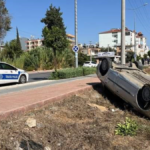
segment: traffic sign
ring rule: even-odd
[[[74,52],[78,52],[79,51],[79,47],[75,45],[72,49]]]

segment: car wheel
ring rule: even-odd
[[[138,104],[140,107],[141,108],[144,110],[149,110],[150,108],[150,87],[147,85],[146,85],[139,91],[138,95],[138,99],[137,100]]]
[[[143,70],[143,66],[142,63],[138,62],[140,61],[135,61],[134,63],[138,69]]]
[[[21,75],[20,79],[19,80],[20,85],[21,84],[26,83],[27,79],[26,81],[26,76],[25,75]]]
[[[110,67],[111,69],[112,63],[110,58],[103,58],[100,66],[100,69],[99,69],[102,76],[104,76],[108,71]]]

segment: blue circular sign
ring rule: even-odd
[[[78,52],[79,51],[79,47],[75,45],[72,49],[74,52]]]

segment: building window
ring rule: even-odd
[[[125,33],[127,37],[128,36],[130,35],[130,32],[127,32]]]
[[[119,36],[116,34],[112,34],[112,38],[113,37],[117,38]]]
[[[113,40],[113,42],[118,43],[118,40]]]

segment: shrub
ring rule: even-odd
[[[71,78],[81,76],[83,76],[83,69],[81,68],[70,68],[66,69],[58,71],[58,78],[61,79]]]
[[[136,122],[135,121],[130,119],[127,117],[126,116],[126,120],[124,124],[120,124],[122,123],[117,124],[117,126],[115,132],[116,135],[127,136],[128,135],[132,136],[136,135],[137,129],[138,131],[138,126]]]
[[[96,71],[96,69],[94,68],[84,68],[81,67],[77,68],[71,68],[60,70],[56,73],[54,72],[52,73],[50,79],[63,79],[72,78],[76,77],[83,76],[95,73]]]
[[[91,67],[83,67],[83,72],[84,76],[87,75],[96,73],[96,68],[94,67],[89,68]]]

